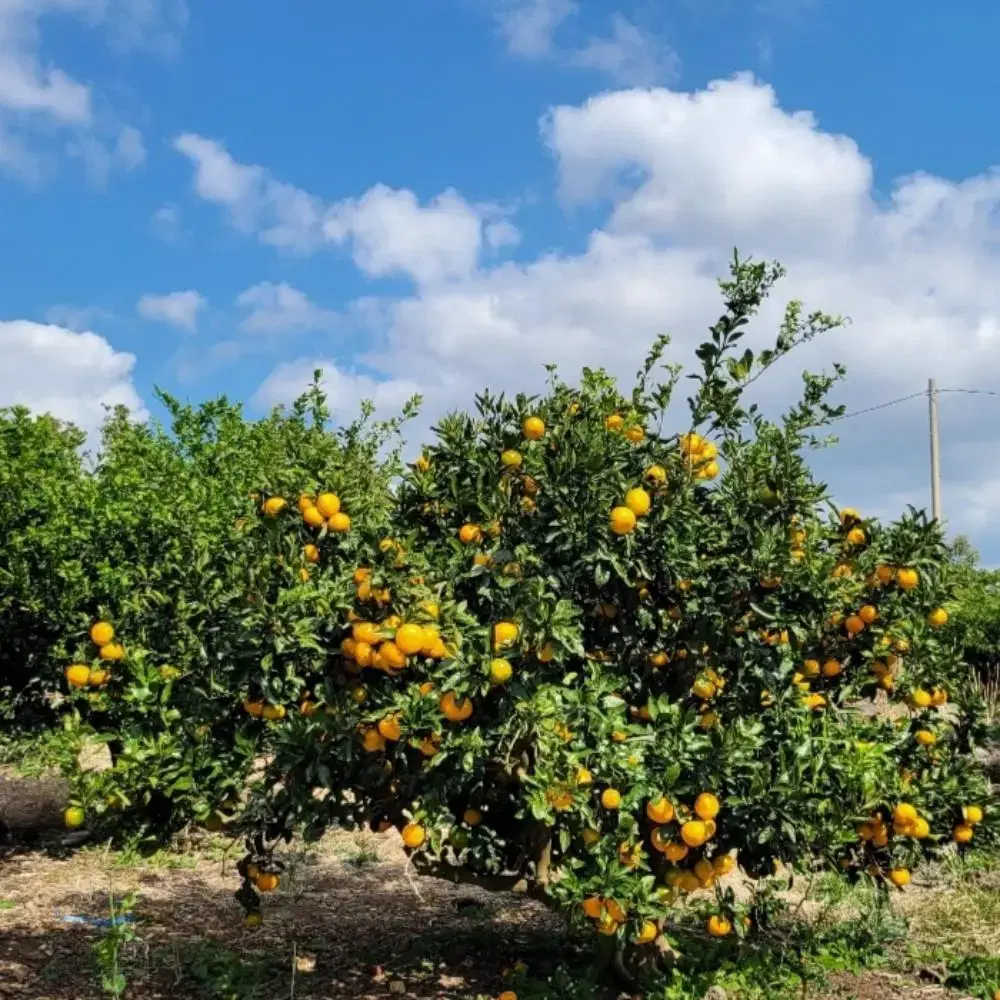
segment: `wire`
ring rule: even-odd
[[[957,393],[977,395],[1000,396],[1000,391],[960,388],[946,388],[937,390],[939,393]]]
[[[926,396],[926,390],[918,392],[873,406],[841,415],[840,417],[832,418],[830,423],[845,419],[884,409],[922,396]]]

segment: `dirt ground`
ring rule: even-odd
[[[559,920],[540,905],[511,895],[501,896],[412,874],[396,834],[331,834],[307,853],[292,854],[280,890],[265,899],[263,928],[246,930],[241,909],[232,896],[240,881],[236,873],[237,845],[207,834],[180,853],[160,854],[146,860],[128,859],[92,846],[60,860],[35,851],[0,859],[0,997],[4,1000],[96,1000],[105,996],[90,952],[103,930],[62,919],[67,916],[108,917],[110,898],[135,893],[136,940],[124,947],[123,966],[129,983],[124,997],[146,1000],[174,997],[228,1000],[381,1000],[392,997],[414,1000],[473,1000],[496,997],[505,987],[504,973],[520,960],[537,976],[574,955]],[[910,977],[884,972],[833,975],[824,997],[834,1000],[953,1000],[962,995],[944,990],[934,979],[934,970],[920,970]],[[969,924],[959,911],[951,928],[936,914],[940,893],[914,885],[904,905],[919,920],[922,913],[932,914],[934,933],[953,934],[959,943],[969,938]]]
[[[295,856],[278,892],[266,898],[264,927],[250,932],[233,895],[239,884],[235,850],[227,858],[217,837],[189,855],[126,866],[116,857],[91,848],[60,861],[35,852],[0,860],[0,996],[6,1000],[95,1000],[103,995],[88,951],[102,930],[63,921],[65,915],[108,917],[110,892],[117,898],[135,891],[138,940],[126,947],[127,996],[146,999],[198,995],[232,997],[362,1000],[390,997],[462,1000],[495,995],[503,989],[503,974],[516,960],[552,962],[567,945],[560,924],[543,906],[511,896],[504,897],[413,875],[398,841],[389,836],[331,835],[309,856]]]

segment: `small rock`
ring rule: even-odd
[[[390,994],[403,995],[406,991],[406,985],[404,981],[400,980],[394,980],[389,983],[389,990]]]

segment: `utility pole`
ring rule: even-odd
[[[932,378],[928,383],[929,413],[931,489],[932,510],[933,518],[938,522],[942,521],[941,503],[940,460],[938,406],[938,393],[936,380]]]

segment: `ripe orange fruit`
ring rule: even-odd
[[[657,925],[652,921],[647,920],[642,925],[634,940],[640,944],[645,944],[654,941],[658,935],[659,931]]]
[[[394,742],[399,740],[401,736],[401,727],[397,716],[393,715],[389,715],[380,720],[377,726],[378,732],[385,740]]]
[[[90,670],[89,675],[88,682],[90,686],[99,687],[107,683],[111,676],[110,671],[98,668]]]
[[[943,689],[939,688],[935,688],[932,692],[932,704],[936,707],[946,704],[948,700],[947,692]]]
[[[426,838],[426,831],[424,827],[417,823],[408,823],[402,829],[401,834],[404,845],[408,848],[412,849],[416,849],[422,846]]]
[[[697,678],[692,687],[692,693],[697,697],[703,700],[711,699],[716,694],[716,685],[706,678]]]
[[[721,807],[719,800],[714,794],[705,792],[699,795],[696,800],[694,806],[694,811],[699,818],[706,821],[715,819],[719,812]]]
[[[284,705],[264,704],[262,712],[262,716],[266,719],[273,721],[282,720],[286,715],[286,710]]]
[[[362,734],[362,744],[363,748],[366,752],[373,753],[379,752],[385,749],[386,743],[384,738],[376,728],[365,728]]]
[[[982,807],[975,805],[968,805],[963,808],[963,815],[965,822],[971,826],[977,825],[982,822],[984,813]]]
[[[264,708],[263,702],[248,699],[243,702],[244,710],[250,715],[256,717],[261,716]]]
[[[631,443],[636,444],[642,441],[645,436],[645,429],[640,425],[631,425],[624,431],[624,437]]]
[[[603,791],[600,799],[602,807],[610,811],[616,810],[620,807],[622,799],[621,795],[615,788],[608,788]]]
[[[508,468],[515,468],[521,466],[523,460],[520,452],[514,449],[508,449],[501,453],[501,461],[504,466]]]
[[[108,644],[115,638],[115,630],[111,624],[103,621],[98,621],[92,625],[89,634],[92,642],[98,646],[103,646]]]
[[[400,670],[406,667],[407,661],[405,653],[401,650],[396,642],[388,641],[381,645],[379,654],[386,669],[391,670]]]
[[[714,937],[724,937],[729,935],[732,931],[732,926],[730,921],[722,916],[716,915],[712,915],[707,922],[706,928],[709,934]]]
[[[665,845],[663,852],[668,860],[675,864],[683,860],[689,854],[689,847],[684,843],[674,841]]]
[[[350,530],[351,524],[351,518],[345,513],[341,511],[336,513],[329,518],[327,522],[327,527],[331,532],[340,533],[345,533]]]
[[[649,802],[646,807],[646,815],[653,823],[660,824],[665,824],[669,823],[673,820],[675,813],[674,807],[666,798],[661,796],[660,798]]]
[[[627,492],[625,498],[625,506],[637,517],[643,516],[649,511],[651,504],[651,499],[649,493],[644,489],[640,487],[635,487]]]
[[[904,802],[897,804],[893,812],[893,820],[895,824],[913,824],[918,817],[917,809],[910,803]]]
[[[82,807],[76,806],[71,806],[65,810],[63,816],[64,824],[67,829],[76,829],[83,825],[85,818],[85,813]]]
[[[530,416],[523,421],[522,426],[522,431],[525,438],[532,441],[541,439],[545,432],[545,425],[542,419],[536,416]]]
[[[314,506],[315,502],[313,498],[307,494],[300,494],[297,503],[298,509],[304,514],[309,508]]]
[[[956,843],[963,844],[968,843],[973,839],[974,833],[973,827],[966,823],[955,825],[953,832],[953,838]]]
[[[602,901],[599,897],[589,897],[582,902],[581,906],[585,914],[591,919],[595,920],[600,919],[604,912],[604,905]]]
[[[319,550],[316,545],[310,543],[303,547],[303,556],[308,562],[315,563],[319,562],[320,555]]]
[[[352,627],[352,637],[355,643],[364,643],[371,646],[377,645],[383,640],[378,626],[372,622],[362,621],[357,621]]]
[[[878,611],[873,605],[864,605],[858,610],[858,615],[865,624],[872,624],[878,617]]]
[[[74,687],[86,687],[89,681],[91,670],[89,666],[81,664],[73,664],[65,669],[64,674],[68,683]]]
[[[865,624],[863,620],[858,615],[852,615],[847,617],[844,623],[846,629],[849,635],[853,636],[863,631]]]
[[[605,421],[605,425],[608,430],[614,432],[620,431],[624,424],[624,418],[616,413],[608,416]]]
[[[920,730],[915,733],[915,738],[918,744],[925,747],[931,746],[937,742],[937,738],[936,734],[928,730]]]
[[[518,626],[513,622],[503,621],[496,624],[493,629],[493,639],[495,647],[500,648],[510,645],[517,639],[519,632]]]
[[[112,642],[101,647],[99,651],[99,655],[101,659],[109,661],[119,661],[125,658],[125,652],[120,643]]]
[[[910,884],[910,872],[909,868],[889,868],[889,881],[895,886],[901,889]]]
[[[843,670],[843,664],[838,660],[830,658],[823,665],[822,671],[824,676],[831,678],[839,675]]]
[[[711,480],[718,476],[720,468],[716,461],[711,461],[699,467],[696,473],[696,477],[703,480]]]
[[[610,514],[610,525],[612,532],[618,535],[626,535],[631,533],[635,529],[636,523],[636,516],[632,510],[626,506],[618,506],[613,508]]]
[[[263,893],[269,893],[276,890],[280,884],[280,877],[276,873],[262,872],[255,881],[256,886],[259,891]]]
[[[320,511],[315,506],[310,506],[303,511],[303,521],[311,527],[319,528],[324,525],[326,520]]]
[[[919,583],[919,574],[916,569],[908,568],[900,568],[896,574],[896,579],[901,589],[908,591],[916,588]]]
[[[280,497],[275,496],[266,500],[263,506],[264,513],[268,516],[273,517],[277,516],[287,505],[287,501]]]
[[[645,478],[656,485],[661,485],[665,483],[667,478],[666,470],[660,465],[654,464],[647,469],[645,473]]]
[[[930,833],[930,827],[928,821],[922,817],[918,817],[912,827],[910,835],[917,839],[925,839]]]
[[[815,659],[807,659],[803,661],[802,672],[805,677],[815,677],[820,675],[821,671],[821,667],[819,661]]]
[[[338,496],[335,494],[327,492],[319,495],[315,504],[316,509],[327,519],[331,518],[339,512],[341,508],[341,502]]]
[[[866,540],[866,535],[864,530],[859,527],[854,527],[848,531],[846,538],[848,543],[851,545],[856,546],[862,545]]]
[[[845,526],[852,524],[860,520],[861,518],[860,514],[855,509],[848,507],[844,507],[839,513],[841,524]]]
[[[948,612],[943,608],[939,607],[929,613],[927,617],[928,622],[931,627],[937,628],[946,624],[949,618]]]
[[[732,871],[736,863],[735,859],[732,854],[726,854],[722,855],[717,855],[712,862],[714,871],[717,877],[722,877]]]
[[[932,695],[924,689],[918,688],[911,693],[910,699],[913,706],[917,708],[925,708],[931,706],[932,702]]]
[[[472,715],[473,705],[471,699],[466,698],[458,700],[454,692],[446,692],[439,701],[439,708],[442,713],[449,721],[458,722],[468,719]]]
[[[508,660],[503,658],[495,658],[491,661],[490,668],[490,680],[492,684],[498,686],[506,683],[511,678],[513,671],[512,666]]]
[[[425,635],[422,627],[415,624],[404,624],[396,631],[395,644],[404,654],[411,655],[420,652],[424,645]]]
[[[462,525],[459,531],[459,539],[464,544],[472,544],[480,542],[482,538],[482,530],[478,524],[467,523]]]
[[[704,844],[709,838],[709,831],[705,822],[700,820],[689,820],[682,825],[680,833],[682,840],[690,847],[698,847]]]

